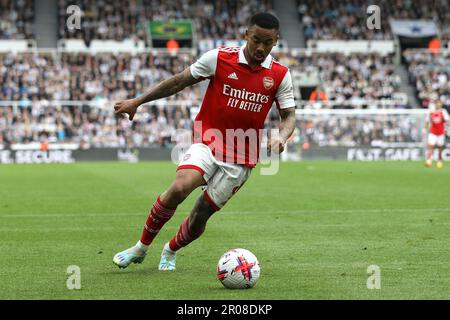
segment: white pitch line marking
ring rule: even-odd
[[[271,211],[260,211],[256,210],[246,211],[224,211],[217,213],[221,215],[226,214],[274,214],[272,215],[281,214],[299,214],[344,213],[358,213],[362,212],[371,213],[406,212],[446,212],[450,211],[450,208],[419,208],[415,209],[397,208],[381,208],[379,209],[334,209],[312,210],[293,210],[279,211],[275,210]],[[4,215],[0,214],[0,218],[47,218],[70,217],[98,217],[103,216],[111,217],[134,216],[145,216],[149,214],[144,211],[143,212],[123,213],[95,213],[79,214],[63,213],[47,214],[43,213],[29,214],[8,214]],[[188,212],[184,210],[179,210],[182,212]]]

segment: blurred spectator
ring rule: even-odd
[[[408,65],[410,81],[415,87],[418,98],[424,108],[428,107],[430,101],[438,99],[443,103],[446,108],[450,107],[450,51],[443,51],[440,53],[434,53],[424,50],[407,50],[402,54]]]
[[[34,0],[0,0],[0,39],[33,39],[34,37],[33,27],[34,21]]]
[[[166,49],[167,47],[168,51],[171,55],[175,55],[177,54],[180,47],[179,42],[174,39],[170,39],[166,44]]]

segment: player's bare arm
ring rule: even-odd
[[[269,146],[269,150],[273,150],[275,152],[280,153],[284,151],[284,146],[286,142],[292,134],[295,128],[296,119],[295,118],[295,106],[290,108],[282,109],[279,110],[280,118],[281,118],[280,125],[280,129],[279,136],[272,139]]]
[[[201,79],[196,79],[191,75],[190,68],[186,68],[185,70],[177,74],[172,77],[161,82],[155,87],[151,89],[144,94],[136,98],[117,102],[114,107],[115,111],[115,114],[129,114],[129,120],[132,121],[136,112],[138,107],[143,104],[166,97],[170,96],[182,90],[187,87],[197,83],[201,81]]]

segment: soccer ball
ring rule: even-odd
[[[256,283],[260,275],[260,265],[255,255],[248,250],[238,248],[240,249],[232,249],[226,252],[220,259],[217,266],[217,277],[226,288],[233,289],[243,289],[252,288]]]

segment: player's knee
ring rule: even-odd
[[[171,197],[181,202],[182,201],[186,198],[188,197],[192,190],[191,191],[190,187],[183,181],[176,180],[172,185],[169,191]]]

